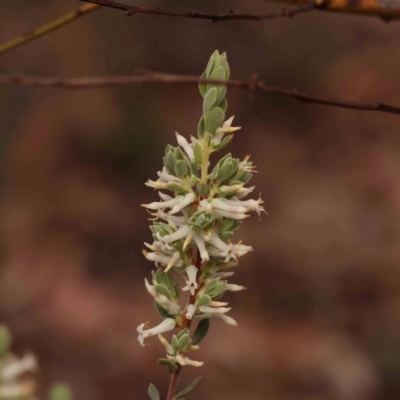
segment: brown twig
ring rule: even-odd
[[[22,45],[40,37],[61,27],[79,18],[80,17],[100,8],[100,6],[95,4],[85,4],[78,8],[78,9],[63,16],[54,21],[44,25],[21,36],[0,45],[0,54],[4,53]]]
[[[301,102],[318,104],[350,109],[369,111],[376,111],[394,114],[400,114],[400,107],[395,106],[376,101],[372,103],[364,103],[324,97],[316,96],[294,90],[286,89],[265,84],[262,80],[254,76],[248,81],[233,80],[225,81],[201,79],[196,76],[188,75],[171,74],[146,71],[142,71],[134,75],[123,76],[105,77],[68,78],[48,77],[41,77],[18,74],[14,74],[0,75],[0,84],[10,84],[26,86],[53,87],[67,89],[86,89],[145,83],[180,85],[196,85],[200,83],[208,83],[224,85],[235,88],[248,90],[251,93],[261,92],[266,94],[279,95],[293,98]]]
[[[316,1],[292,10],[285,9],[279,12],[273,12],[262,14],[257,14],[238,12],[232,9],[229,13],[223,14],[208,14],[195,11],[177,11],[167,10],[159,8],[143,7],[128,5],[107,0],[79,0],[91,3],[124,11],[129,16],[137,14],[148,14],[175,17],[195,19],[211,20],[213,22],[219,22],[231,20],[248,20],[259,21],[287,17],[292,17],[299,14],[310,11],[322,5]]]
[[[398,1],[363,0],[351,1],[353,0],[330,0],[325,2],[322,6],[318,7],[318,10],[324,11],[348,13],[353,13],[366,16],[375,16],[379,17],[386,22],[390,22],[392,20],[396,20],[400,19],[400,2]],[[310,4],[310,0],[266,0],[272,2],[283,3],[295,6],[306,6]]]

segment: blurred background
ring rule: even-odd
[[[191,394],[189,399],[272,400],[388,400],[400,398],[400,116],[302,104],[288,98],[260,95],[251,100],[245,92],[230,88],[228,115],[235,114],[235,125],[243,126],[228,149],[241,159],[249,153],[260,171],[251,181],[263,195],[268,216],[246,220],[236,237],[257,250],[242,259],[233,281],[249,287],[247,291],[225,296],[233,307],[231,314],[239,323],[239,329],[214,321],[197,357],[206,363],[202,369],[185,368],[181,380],[182,387],[200,374],[205,377]],[[77,400],[108,400],[147,399],[147,386],[151,381],[165,394],[169,379],[165,369],[155,363],[164,351],[155,338],[146,349],[138,345],[136,327],[143,322],[158,323],[159,318],[142,282],[154,266],[141,255],[142,242],[151,240],[146,211],[139,204],[156,200],[156,193],[143,184],[161,168],[164,149],[169,142],[175,145],[175,130],[186,137],[195,133],[201,110],[201,98],[195,86],[132,85],[124,87],[75,91],[58,89],[3,86],[0,91],[1,221],[0,319],[10,325],[15,337],[15,350],[21,354],[31,348],[41,362],[39,394],[45,393],[50,383],[62,380],[71,384]],[[263,22],[212,22],[143,15],[126,17],[123,12],[104,8],[1,57],[0,72],[70,77],[129,74],[138,67],[167,72],[201,75],[213,50],[227,51],[233,79],[248,79],[255,71],[268,83],[320,95],[369,102],[379,100],[399,105],[400,75],[400,22],[384,23],[377,18],[318,12]],[[73,0],[1,0],[0,42],[12,39],[83,4]],[[263,0],[124,1],[128,4],[223,13],[232,8],[250,12],[268,12],[283,7]]]

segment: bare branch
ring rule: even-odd
[[[123,76],[105,77],[64,78],[52,77],[41,77],[17,74],[0,75],[0,84],[8,84],[28,86],[50,87],[68,89],[86,89],[146,83],[178,85],[196,85],[200,83],[208,83],[221,85],[246,90],[251,94],[258,92],[269,94],[279,95],[293,98],[301,102],[318,104],[338,107],[350,109],[370,111],[377,111],[395,114],[400,114],[400,107],[394,106],[377,101],[372,103],[363,103],[338,99],[314,96],[309,94],[300,92],[295,89],[291,90],[273,86],[267,85],[255,75],[248,81],[233,80],[225,81],[205,79],[201,79],[196,76],[152,72],[143,70],[134,75]]]
[[[95,4],[85,4],[80,7],[76,10],[67,14],[60,18],[48,24],[42,26],[19,37],[2,44],[0,44],[0,54],[4,53],[22,45],[28,42],[38,38],[75,20],[80,17],[100,8],[100,6]]]
[[[400,19],[400,0],[387,0],[383,1],[379,0],[359,0],[355,1],[349,0],[329,0],[319,7],[317,8],[320,10],[337,12],[354,13],[363,15],[376,16],[380,17],[386,22],[393,20]],[[269,1],[300,6],[306,6],[310,4],[310,0],[266,0]]]
[[[232,20],[251,20],[258,21],[286,17],[292,17],[299,14],[310,11],[324,4],[324,0],[318,0],[301,7],[291,10],[287,10],[285,9],[279,12],[273,12],[262,14],[256,14],[237,12],[233,10],[226,14],[207,14],[194,11],[180,11],[164,10],[159,7],[155,8],[134,6],[128,5],[107,0],[79,0],[99,5],[125,11],[126,15],[131,16],[137,14],[147,14],[194,19],[201,19],[210,20],[214,22],[218,22]]]

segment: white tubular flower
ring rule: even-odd
[[[187,225],[183,225],[183,226],[179,228],[176,232],[169,234],[163,237],[164,241],[167,243],[175,242],[176,241],[185,238],[191,233],[192,229],[191,227]]]
[[[174,197],[171,196],[162,192],[158,192],[159,195],[163,201],[168,201],[173,199]]]
[[[193,239],[197,246],[200,253],[200,256],[203,262],[209,261],[209,254],[205,246],[205,242],[202,236],[198,234],[196,234],[193,238]]]
[[[264,203],[260,197],[258,200],[251,199],[242,201],[243,200],[238,200],[220,199],[226,206],[231,207],[242,207],[246,209],[246,212],[251,212],[249,211],[257,212],[258,215],[260,215],[260,212],[265,211],[263,207],[260,205]]]
[[[249,188],[245,188],[243,187],[237,192],[236,197],[238,199],[244,198],[245,197],[249,194],[253,192],[255,188],[255,186],[253,186]]]
[[[233,250],[236,256],[239,257],[240,257],[248,253],[254,251],[252,247],[251,246],[243,245],[239,243],[240,244],[237,244],[233,245]]]
[[[145,184],[146,186],[151,187],[157,189],[167,189],[167,184],[166,182],[158,181],[153,181],[149,179]]]
[[[176,324],[176,323],[175,319],[169,318],[164,320],[158,325],[157,326],[150,329],[144,329],[146,324],[143,323],[138,326],[137,330],[139,334],[138,338],[137,338],[140,344],[144,347],[146,345],[144,343],[145,339],[151,336],[161,334],[161,333],[169,331],[175,328]]]
[[[173,302],[166,297],[166,296],[156,293],[155,288],[155,287],[149,284],[146,278],[145,280],[145,284],[146,288],[151,296],[159,303],[165,306],[172,315],[176,315],[176,314],[180,313],[181,309],[179,305]]]
[[[234,205],[227,202],[225,198],[216,198],[211,200],[212,205],[217,209],[220,210],[235,213],[244,213],[248,211],[248,209],[240,204],[236,204]]]
[[[154,213],[150,214],[156,218],[152,219],[154,221],[161,219],[165,221],[172,227],[175,229],[180,226],[187,222],[187,218],[183,216],[176,216],[170,215],[166,213],[163,210],[159,209]]]
[[[194,193],[189,193],[184,196],[177,196],[177,198],[180,198],[178,202],[173,206],[171,210],[168,214],[174,214],[180,211],[188,205],[192,203],[195,199],[195,197],[196,197]]]
[[[145,278],[145,285],[148,292],[154,299],[157,295],[156,290],[155,292],[155,288],[152,284],[151,286],[147,280],[147,278]]]
[[[148,252],[145,250],[141,251],[145,257],[150,261],[154,261],[155,263],[159,263],[168,265],[170,270],[173,266],[179,267],[182,266],[183,262],[180,258],[180,256],[179,252],[175,252],[173,255],[169,255],[161,254],[157,252]]]
[[[244,290],[248,288],[245,287],[240,285],[234,284],[227,284],[226,286],[226,290],[235,292],[238,291]]]
[[[231,116],[230,118],[223,123],[221,127],[216,130],[217,135],[218,134],[223,133],[231,133],[233,132],[241,129],[241,127],[231,127],[232,121],[233,123],[234,116]]]
[[[197,280],[197,275],[198,269],[195,265],[191,265],[186,268],[186,271],[188,278],[187,282],[185,287],[182,288],[183,292],[189,290],[192,297],[195,293],[195,291],[198,287]]]
[[[202,313],[213,314],[223,314],[231,310],[231,308],[225,307],[218,307],[216,308],[208,306],[200,306],[199,309]]]
[[[186,318],[189,320],[191,320],[196,312],[197,309],[195,305],[189,304],[187,307]]]
[[[163,170],[158,172],[157,174],[162,181],[165,182],[169,183],[170,182],[175,182],[180,184],[183,183],[181,179],[168,173],[167,169],[164,166]]]
[[[238,323],[232,318],[224,314],[214,314],[213,316],[221,319],[226,323],[229,325],[238,327]]]
[[[170,242],[166,240],[168,237],[168,235],[167,235],[163,237],[158,231],[155,236],[158,240],[153,242],[153,245],[156,246],[162,250],[162,251],[166,251],[171,250],[174,248],[168,244]]]
[[[181,366],[190,365],[188,366],[200,367],[205,363],[203,362],[195,361],[191,360],[187,357],[184,357],[180,355],[178,355],[177,357],[176,355],[176,360]]]
[[[210,304],[210,306],[215,307],[224,307],[228,305],[228,303],[227,302],[211,301]]]
[[[24,373],[29,372],[34,372],[37,368],[37,363],[35,358],[32,354],[28,354],[19,360],[15,358],[9,359],[0,370],[0,380],[4,382],[5,381],[10,381],[14,380]]]
[[[171,315],[175,315],[181,312],[181,309],[179,305],[170,301],[167,297],[163,295],[157,294],[156,297],[156,301],[161,304],[165,306],[168,310]]]
[[[216,219],[223,218],[223,217],[230,218],[238,220],[242,220],[250,217],[250,215],[242,213],[231,212],[218,209],[217,209],[213,211],[213,214]]]
[[[175,267],[176,262],[180,259],[180,254],[179,252],[175,252],[171,258],[167,265],[167,267],[164,271],[164,272],[168,272],[174,265]],[[183,262],[179,263],[182,264],[182,263]]]
[[[184,149],[189,158],[191,162],[194,162],[195,160],[194,153],[192,148],[186,139],[182,136],[177,133],[179,132],[175,132],[178,144]]]
[[[149,204],[142,204],[143,207],[156,210],[159,209],[161,209],[173,207],[180,203],[184,198],[184,196],[176,196],[176,197],[164,202],[153,202]]]
[[[159,333],[158,337],[161,343],[165,346],[166,350],[169,355],[173,355],[175,352],[173,348],[167,340],[160,334]]]
[[[195,237],[196,232],[193,228],[185,240],[183,245],[183,249],[184,251],[189,244],[190,244],[193,239],[194,235]]]

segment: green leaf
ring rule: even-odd
[[[220,105],[219,103],[219,107],[225,112],[226,112],[228,105],[228,103],[226,99],[223,99],[221,103]]]
[[[203,112],[204,116],[209,110],[211,110],[215,103],[217,99],[218,93],[217,89],[214,87],[207,91],[203,101]]]
[[[203,377],[197,377],[193,382],[180,392],[177,394],[175,396],[174,400],[183,400],[182,397],[183,396],[192,390],[195,386],[202,378]]]
[[[188,334],[187,334],[178,339],[180,340],[178,342],[178,346],[182,351],[186,351],[187,349],[191,344],[191,340]]]
[[[188,170],[188,168],[186,162],[183,160],[178,160],[175,164],[175,175],[179,177],[182,177],[187,176]]]
[[[164,164],[169,172],[173,174],[175,174],[174,167],[175,169],[176,158],[172,151],[170,151],[166,156],[164,159]]]
[[[201,118],[198,124],[197,135],[198,133],[198,138],[201,139],[204,137],[205,130],[204,117],[201,117]]]
[[[176,350],[176,349],[178,346],[178,340],[176,335],[173,335],[171,340],[171,344],[174,350]]]
[[[206,77],[208,78],[210,75],[212,71],[214,66],[218,63],[220,56],[218,50],[215,50],[211,56],[207,65],[205,72]]]
[[[209,79],[224,81],[225,79],[226,74],[224,68],[221,66],[217,68],[210,74]],[[221,86],[222,85],[211,84],[207,84],[207,91],[213,87],[220,88]]]
[[[160,395],[156,387],[152,384],[150,384],[148,390],[148,394],[151,400],[160,400]]]
[[[62,383],[58,383],[53,385],[50,391],[49,399],[52,400],[72,400],[73,398],[72,391],[68,385]]]
[[[159,284],[155,285],[155,290],[157,294],[163,295],[169,299],[169,300],[171,299],[171,295],[167,287],[163,285]]]
[[[199,88],[200,94],[201,94],[203,98],[206,93],[206,84],[204,83],[199,83]],[[200,78],[202,79],[206,79],[207,78],[206,75],[206,71],[204,71]]]
[[[186,329],[182,329],[177,335],[177,338],[178,340],[182,337],[189,334],[189,330],[188,328],[184,328]]]
[[[208,187],[206,183],[198,183],[196,187],[198,192],[198,193],[204,197],[206,197],[208,193]]]
[[[158,312],[163,319],[171,318],[175,318],[167,312],[156,300],[155,302],[155,306]]]
[[[214,134],[216,130],[220,127],[223,122],[225,117],[225,113],[223,111],[220,107],[218,107],[211,109],[204,117],[204,127],[205,131],[211,134]]]
[[[231,141],[233,137],[233,134],[226,136],[221,142],[221,143],[215,146],[213,146],[213,151],[218,151],[226,147]]]
[[[214,280],[209,283],[208,284],[204,292],[205,295],[207,295],[213,291],[216,287],[218,283],[218,280],[216,279]]]
[[[195,143],[193,146],[193,153],[194,151],[195,160],[196,164],[200,166],[202,163],[202,147],[199,142],[195,142]]]
[[[165,366],[167,366],[169,373],[172,374],[177,368],[178,370],[178,366],[168,359],[166,358],[162,358],[158,360],[158,364]]]
[[[210,323],[210,319],[204,319],[199,322],[191,340],[193,345],[197,345],[198,344],[204,339],[207,334],[209,327]]]
[[[231,238],[234,234],[234,233],[235,232],[227,231],[223,233],[219,235],[219,236],[221,240],[225,241]]]
[[[204,295],[198,299],[196,303],[196,304],[198,307],[205,306],[209,305],[209,304],[211,301],[211,297],[207,295]]]
[[[167,189],[178,193],[179,194],[186,194],[187,192],[187,190],[182,186],[177,183],[173,182],[171,182],[167,184]]]

